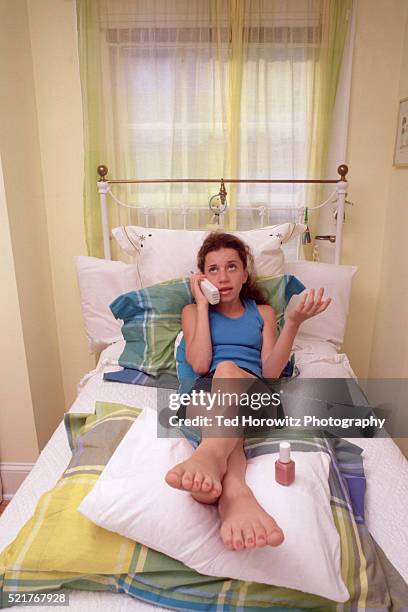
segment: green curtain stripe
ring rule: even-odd
[[[106,160],[106,148],[104,130],[103,93],[102,76],[102,63],[100,49],[99,2],[92,0],[76,0],[78,37],[84,125],[84,222],[88,256],[103,257],[103,239],[99,199],[96,183],[97,177],[96,169],[101,160]]]
[[[308,176],[312,178],[325,176],[333,114],[345,44],[352,14],[353,0],[322,0],[322,42],[315,65],[316,75],[316,80],[319,84],[313,97],[313,110],[308,139],[309,151]],[[324,186],[320,184],[313,184],[308,186],[306,197],[308,202],[314,204],[322,200],[324,193]],[[319,215],[315,214],[310,217],[309,226],[311,235],[317,233]],[[306,251],[306,255],[311,255],[311,246],[309,246]]]

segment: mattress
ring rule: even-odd
[[[369,531],[404,579],[408,583],[408,515],[405,510],[408,497],[408,463],[391,439],[354,438],[349,440],[362,447],[367,484],[366,501],[366,521]],[[14,539],[21,528],[32,515],[39,497],[55,485],[69,462],[71,454],[62,421],[44,448],[32,470],[0,518],[0,552]],[[93,412],[95,400],[118,402],[137,407],[156,408],[156,388],[151,388],[103,381],[103,372],[118,369],[117,360],[123,349],[124,344],[122,340],[110,346],[102,352],[97,367],[82,379],[78,387],[78,395],[70,410],[72,412]],[[331,344],[303,339],[296,341],[294,348],[301,377],[354,378],[354,374],[346,355],[337,353]],[[105,609],[113,610],[162,611],[163,608],[135,600],[124,594],[118,594],[69,590],[71,609],[83,612]],[[38,610],[49,610],[55,608],[38,606]]]

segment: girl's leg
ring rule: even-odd
[[[202,503],[213,503],[218,500],[218,506],[221,522],[221,536],[226,547],[232,550],[268,545],[276,546],[282,543],[284,539],[283,533],[275,521],[259,504],[245,481],[246,459],[243,449],[242,431],[236,431],[238,437],[214,437],[214,430],[203,428],[201,444],[187,461],[177,465],[168,472],[165,480],[172,486],[189,491],[194,498]],[[255,377],[241,369],[231,362],[223,362],[216,370],[210,392],[231,392],[244,393],[253,383]],[[218,407],[218,414],[222,413],[231,418],[239,412],[236,405]],[[187,416],[192,417],[202,413],[189,410]],[[232,390],[229,379],[235,379]],[[265,393],[269,388],[265,387]]]
[[[226,547],[231,550],[238,550],[246,548],[262,547],[266,545],[275,546],[280,545],[284,539],[283,533],[273,518],[259,505],[250,488],[246,484],[245,477],[247,461],[244,453],[242,441],[238,441],[228,459],[227,471],[222,482],[222,492],[218,502],[218,508],[221,521],[220,535]]]
[[[234,434],[230,428],[225,430],[225,437],[223,437],[223,431],[214,427],[202,428],[202,441],[189,459],[173,467],[166,475],[166,482],[173,487],[189,491],[196,500],[202,503],[213,503],[221,496],[222,486],[222,481],[227,470],[228,459],[238,442],[242,443],[241,438],[242,428],[238,429]],[[229,392],[242,393],[250,387],[256,377],[241,369],[232,362],[225,361],[216,368],[212,383],[211,392],[223,394]],[[221,414],[225,416],[232,417],[238,414],[238,407],[233,404],[225,406],[217,406],[213,413]],[[190,405],[187,410],[187,417],[193,417],[199,415],[211,415],[203,405],[195,408]],[[234,379],[234,389],[231,389],[230,379]]]

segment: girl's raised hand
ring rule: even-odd
[[[202,292],[200,286],[200,282],[206,278],[204,274],[200,272],[194,273],[190,276],[190,282],[192,294],[194,298],[197,305],[201,304],[210,305],[206,297]]]
[[[331,298],[324,300],[323,299],[324,288],[320,288],[315,297],[315,289],[310,289],[310,291],[304,293],[301,300],[297,306],[285,316],[286,321],[289,321],[298,326],[304,321],[325,311],[331,303]]]

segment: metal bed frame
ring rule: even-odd
[[[149,227],[149,217],[152,213],[152,207],[136,207],[120,201],[112,192],[111,185],[120,184],[173,183],[220,183],[220,189],[218,195],[225,206],[222,212],[216,214],[219,221],[226,207],[226,193],[225,184],[247,183],[256,184],[264,183],[269,184],[279,183],[292,184],[335,184],[335,189],[326,201],[319,205],[308,209],[312,210],[321,208],[335,201],[337,202],[336,225],[335,234],[321,235],[314,236],[316,240],[326,240],[335,244],[334,264],[340,264],[341,256],[344,216],[348,184],[346,177],[348,173],[348,165],[342,164],[338,168],[339,179],[296,179],[292,180],[282,179],[169,179],[107,179],[108,169],[106,165],[99,165],[97,169],[99,176],[97,187],[100,198],[104,251],[104,257],[111,260],[110,233],[108,220],[107,197],[108,193],[118,205],[141,210],[145,217],[145,226]],[[174,210],[179,212],[183,217],[183,225],[186,230],[187,216],[190,211],[195,211],[204,207],[181,207]],[[260,216],[262,227],[267,206],[259,206],[257,210]],[[153,210],[161,210],[156,206]]]

